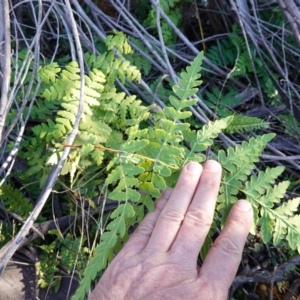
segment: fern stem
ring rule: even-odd
[[[199,13],[198,7],[196,1],[197,0],[194,0],[195,12],[198,23],[200,34],[201,39],[203,44],[203,52],[206,53],[206,46],[204,40],[204,35],[201,19]]]

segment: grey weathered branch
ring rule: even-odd
[[[9,108],[11,104],[8,100],[9,87],[10,83],[11,73],[11,46],[10,31],[10,27],[9,0],[1,0],[0,3],[0,81],[1,89],[0,112],[0,144],[2,140],[2,136]]]
[[[63,152],[60,160],[58,164],[52,168],[45,185],[40,195],[36,205],[28,218],[20,230],[10,246],[8,248],[2,258],[0,262],[0,274],[4,271],[5,267],[10,259],[17,250],[23,241],[39,215],[47,200],[50,194],[65,161],[69,153],[70,148],[66,147]],[[73,128],[67,140],[67,144],[72,145],[77,133],[82,113],[83,108],[84,86],[84,65],[82,49],[78,33],[77,25],[75,21],[71,6],[69,0],[65,0],[66,4],[66,10],[68,14],[71,21],[72,31],[75,42],[78,58],[80,69],[81,82],[80,87],[80,97],[79,101],[78,110],[76,117]],[[39,16],[39,23],[41,23],[41,13],[42,3],[43,2],[39,1],[39,7],[40,11]]]
[[[230,290],[230,296],[241,286],[246,283],[269,283],[274,282],[287,281],[293,278],[293,274],[289,271],[293,268],[300,265],[300,256],[296,256],[281,265],[276,267],[273,271],[269,271],[260,269],[250,270],[245,274],[235,277],[234,281]]]

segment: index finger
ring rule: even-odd
[[[204,279],[211,280],[212,277],[215,282],[219,282],[220,288],[229,289],[234,279],[240,263],[244,246],[252,223],[253,215],[252,207],[248,201],[244,200],[239,200],[232,208],[226,222],[225,226],[220,235],[216,240],[206,257],[202,266],[199,272],[200,279]]]

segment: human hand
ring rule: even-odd
[[[197,266],[198,255],[212,223],[217,195],[219,190],[221,171],[220,165],[214,161],[207,161],[203,168],[197,163],[188,163],[183,169],[174,190],[168,189],[155,203],[155,211],[148,213],[124,247],[114,259],[108,267],[89,299],[121,300],[152,299],[199,299],[212,300],[226,299],[240,262],[244,245],[251,226],[253,213],[251,205],[245,200],[238,201],[232,208],[223,230],[212,246],[201,267]]]

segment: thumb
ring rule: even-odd
[[[213,278],[215,282],[219,282],[222,288],[228,289],[232,283],[234,279],[240,263],[244,247],[253,219],[253,212],[251,204],[245,200],[238,200],[232,208],[227,219],[225,226],[220,235],[216,240],[206,257],[203,265],[200,270],[199,275],[202,279],[208,278]]]

